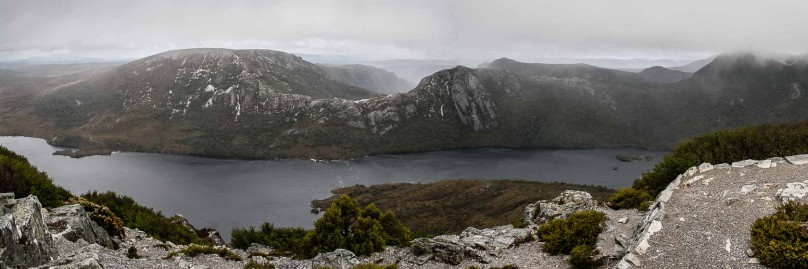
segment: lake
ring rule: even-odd
[[[109,190],[132,197],[141,204],[160,210],[166,215],[183,214],[198,228],[211,227],[217,228],[228,241],[232,227],[256,226],[268,221],[280,226],[312,227],[317,215],[310,213],[309,201],[329,196],[330,189],[359,184],[369,185],[396,182],[431,182],[443,179],[521,179],[533,181],[553,181],[599,185],[615,188],[629,187],[633,180],[652,167],[666,152],[627,148],[609,149],[514,149],[489,148],[371,156],[355,160],[318,162],[307,160],[226,160],[177,155],[122,152],[107,156],[93,156],[77,159],[51,154],[60,148],[49,145],[42,139],[23,137],[0,137],[0,144],[28,158],[31,163],[49,174],[56,183],[77,194],[93,190],[105,191]],[[620,153],[636,153],[654,156],[653,161],[621,162],[614,157]]]

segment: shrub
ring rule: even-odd
[[[350,250],[359,255],[365,255],[382,250],[385,245],[392,244],[405,245],[411,240],[411,232],[399,222],[391,212],[382,213],[372,204],[363,209],[349,196],[343,195],[332,203],[331,207],[315,223],[315,230],[306,236],[306,244],[311,256],[324,252],[332,251],[338,248],[344,248]]]
[[[159,240],[164,241],[168,240],[175,243],[182,244],[189,244],[193,243],[203,245],[210,244],[198,236],[195,232],[180,224],[173,223],[160,212],[136,203],[133,199],[127,196],[118,195],[113,192],[109,192],[99,193],[94,191],[82,195],[81,197],[89,201],[106,206],[116,215],[122,220],[125,226],[139,229]]]
[[[180,253],[187,255],[189,257],[195,257],[201,254],[212,254],[217,255],[221,257],[226,260],[236,261],[240,261],[243,259],[238,255],[226,248],[222,248],[210,246],[205,246],[193,244],[183,249],[175,252],[171,252],[166,258],[167,259],[172,257]]]
[[[593,257],[596,253],[593,247],[586,245],[578,245],[572,249],[568,258],[568,262],[574,267],[572,268],[584,269],[597,268],[598,266],[597,262],[593,260]]]
[[[133,246],[130,246],[127,251],[127,257],[131,259],[138,259],[142,257],[137,253],[137,248]]]
[[[750,231],[751,235],[750,245],[759,261],[764,265],[770,268],[808,268],[808,228],[805,224],[808,220],[808,205],[794,202],[790,202],[778,207],[774,214],[758,219],[753,224]]]
[[[34,166],[30,164],[26,158],[11,151],[4,147],[0,146],[0,192],[12,192],[19,198],[31,195],[36,195],[43,207],[55,207],[62,206],[65,201],[73,196],[70,192],[61,187],[55,185],[50,177],[45,173],[40,171]]]
[[[645,191],[652,196],[658,195],[671,182],[680,174],[690,167],[705,163],[727,163],[747,159],[762,159],[808,153],[808,122],[777,125],[764,125],[719,131],[698,136],[681,143],[650,171],[645,173],[633,183],[632,188]]]
[[[540,226],[537,234],[540,240],[545,242],[542,248],[543,251],[552,255],[565,254],[569,254],[574,247],[581,245],[594,246],[597,241],[597,237],[602,231],[602,225],[605,221],[606,217],[604,213],[591,210],[581,211],[570,214],[566,219],[555,219]]]
[[[117,216],[107,207],[92,202],[84,198],[78,197],[74,197],[68,200],[68,204],[80,204],[90,215],[91,220],[107,231],[112,236],[123,236],[125,232],[123,221]]]
[[[231,246],[245,250],[253,243],[263,244],[273,248],[283,253],[290,253],[302,258],[312,257],[319,253],[332,251],[339,248],[347,249],[359,255],[365,255],[382,250],[387,245],[405,246],[409,244],[413,234],[389,211],[383,213],[372,204],[362,208],[350,196],[344,195],[333,202],[320,219],[315,222],[315,229],[310,231],[299,228],[276,228],[270,223],[264,223],[259,231],[252,227],[234,229],[231,238]]]
[[[612,196],[609,200],[609,206],[615,209],[635,208],[641,211],[647,210],[647,202],[645,207],[643,207],[643,202],[653,199],[647,192],[643,190],[639,190],[631,188],[625,188],[620,190]]]
[[[262,264],[257,262],[253,260],[249,260],[245,265],[243,268],[244,269],[275,269],[275,266],[269,263],[266,263]]]
[[[272,223],[263,223],[259,230],[253,227],[245,228],[237,228],[232,231],[230,243],[233,247],[246,250],[252,243],[262,244],[271,247],[276,251],[278,255],[286,255],[290,254],[299,257],[304,257],[308,256],[303,247],[303,239],[306,235],[308,231],[302,228],[276,228]]]

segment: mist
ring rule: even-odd
[[[804,11],[808,9],[808,2],[802,1],[626,1],[374,1],[24,1],[0,0],[0,61],[10,61],[35,57],[85,58],[111,60],[133,59],[172,49],[200,47],[260,48],[315,55],[328,55],[350,61],[368,61],[392,59],[472,59],[487,60],[506,57],[529,61],[573,61],[577,59],[650,61],[676,64],[729,51],[748,50],[803,54],[808,38],[808,24],[804,23]]]

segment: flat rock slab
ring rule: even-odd
[[[738,163],[730,169],[714,169],[701,174],[706,178],[713,178],[710,184],[682,184],[674,191],[665,207],[665,215],[660,219],[662,228],[649,238],[645,254],[633,257],[639,265],[631,268],[764,268],[761,264],[750,263],[750,258],[746,252],[750,238],[749,229],[756,219],[773,213],[779,202],[777,198],[778,190],[782,190],[790,183],[803,182],[808,174],[808,166],[785,164],[763,168],[751,165],[756,163],[747,161]]]
[[[805,155],[798,155],[790,156],[786,157],[786,160],[792,164],[797,165],[801,165],[808,164],[808,154],[803,154]]]

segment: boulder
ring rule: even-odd
[[[357,258],[355,254],[348,250],[344,249],[337,249],[333,251],[325,253],[321,253],[314,257],[311,261],[313,267],[323,267],[339,269],[348,269],[353,267],[359,264],[359,260]]]
[[[808,154],[802,154],[804,155],[799,155],[789,156],[785,157],[786,160],[792,164],[797,165],[799,165],[808,164]]]
[[[103,248],[97,244],[92,244],[81,248],[72,253],[61,256],[56,260],[38,268],[39,269],[101,269],[105,268],[99,263],[99,255]]]
[[[515,228],[511,225],[507,225],[484,229],[478,229],[470,227],[465,230],[459,235],[444,235],[431,238],[419,238],[413,241],[413,248],[414,254],[423,257],[419,260],[427,260],[432,259],[437,261],[455,265],[462,263],[465,259],[472,259],[481,263],[488,263],[491,257],[495,257],[501,255],[503,251],[519,239],[523,239],[530,233],[529,229]]]
[[[253,255],[251,254],[256,254],[262,256],[267,256],[271,255],[274,251],[274,249],[270,247],[263,245],[255,243],[252,243],[246,250],[247,253]]]
[[[780,203],[784,204],[790,202],[788,201],[806,202],[806,198],[808,198],[808,180],[801,182],[797,182],[787,183],[785,188],[777,189],[776,196]]]
[[[3,194],[1,198],[3,214],[0,218],[0,268],[25,268],[38,266],[50,261],[59,254],[41,214],[42,206],[35,195],[20,199],[13,199],[13,194]]]
[[[598,203],[589,193],[582,191],[566,190],[557,197],[549,201],[542,200],[527,206],[523,214],[524,222],[528,225],[538,225],[558,217],[565,218],[570,214],[578,211],[587,210],[592,210],[598,208]]]
[[[212,228],[204,228],[202,229],[197,231],[197,235],[201,238],[212,244],[216,246],[225,246],[226,244],[225,242],[217,230]]]
[[[51,233],[58,236],[62,236],[66,239],[72,242],[82,239],[91,244],[97,244],[101,246],[113,249],[117,248],[117,245],[113,239],[106,231],[93,221],[91,220],[88,212],[86,212],[82,206],[78,204],[72,204],[53,209],[50,213],[50,217],[45,221]]]
[[[418,238],[412,241],[414,253],[419,256],[426,256],[430,258],[422,259],[425,261],[431,259],[441,262],[453,265],[457,265],[467,258],[465,247],[461,244],[458,236],[454,235],[443,235],[432,239],[428,238]]]
[[[197,234],[199,237],[216,246],[225,246],[226,244],[222,238],[218,231],[212,228],[204,228],[198,231],[182,214],[177,214],[169,218],[172,223],[180,225],[185,227],[191,231]]]

